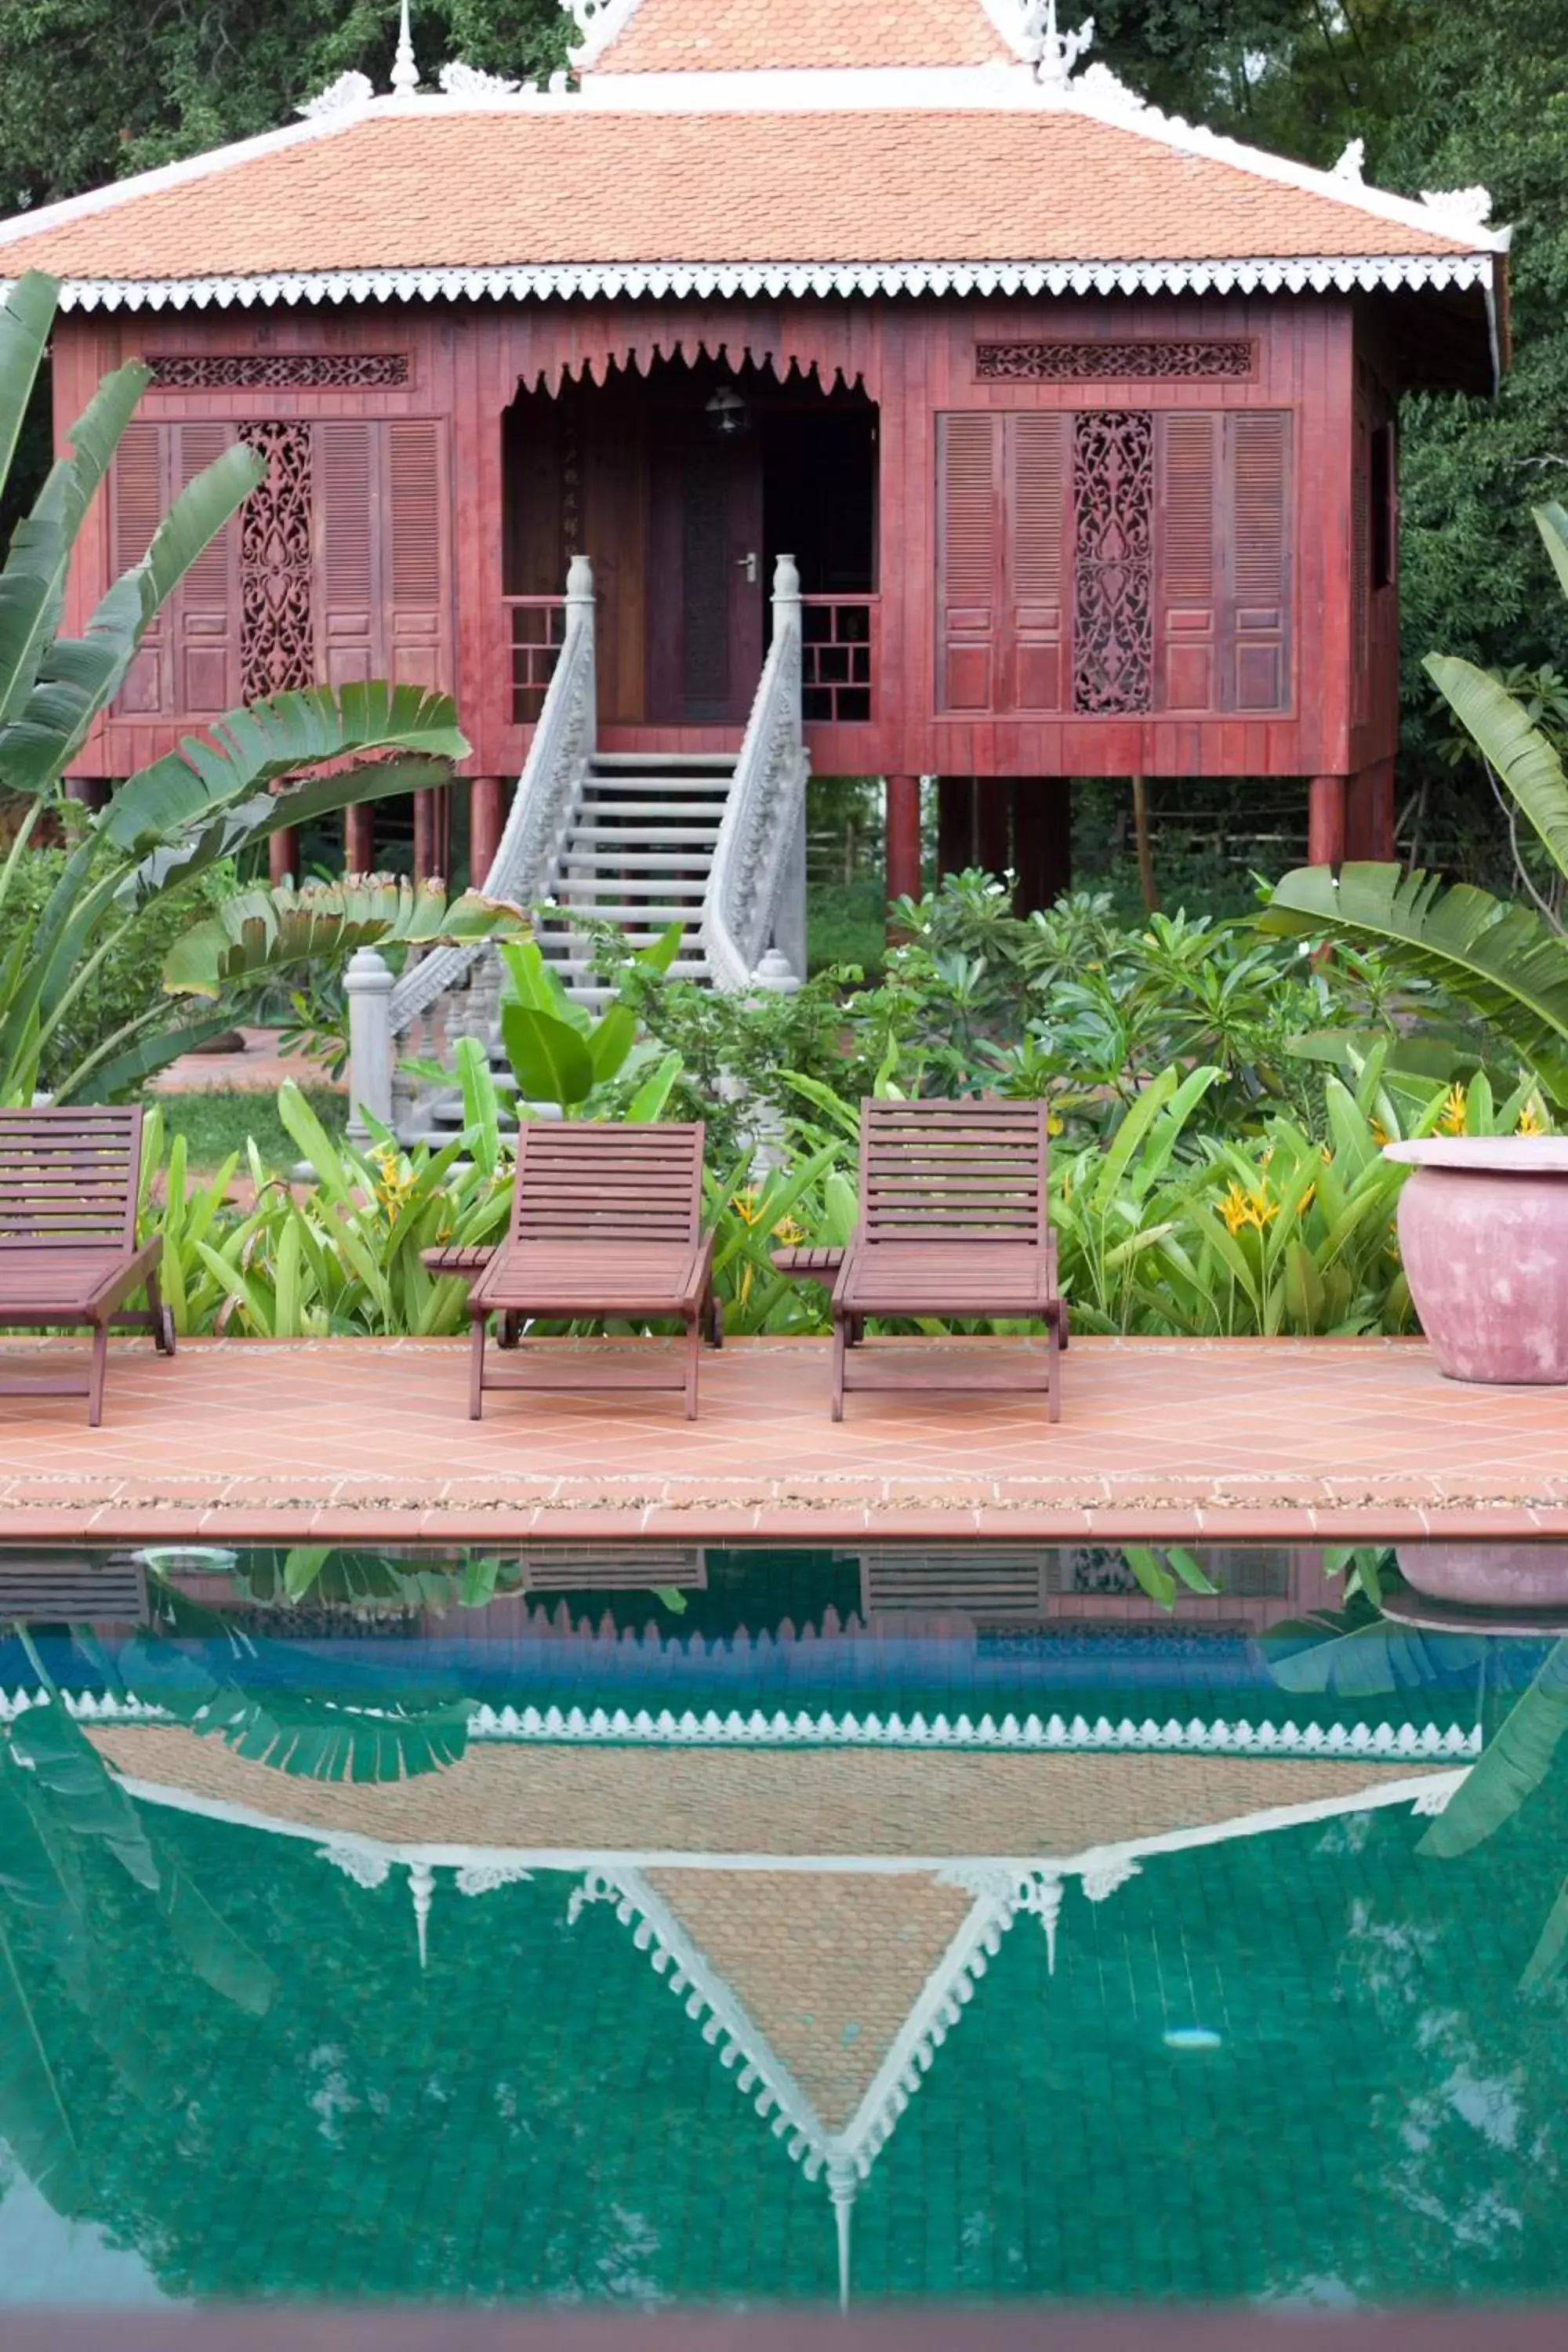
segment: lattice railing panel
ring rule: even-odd
[[[510,616],[511,668],[511,714],[513,724],[536,724],[542,712],[545,695],[556,667],[564,639],[566,604],[559,595],[506,598]]]
[[[804,720],[819,723],[863,723],[873,718],[873,673],[877,599],[872,595],[854,597],[811,596],[802,598],[802,695]]]

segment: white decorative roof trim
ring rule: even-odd
[[[659,70],[632,74],[587,73],[573,100],[577,110],[637,113],[836,113],[869,110],[1045,110],[1041,87],[1028,64],[1000,58],[985,64],[951,67],[910,66]]]
[[[1478,1727],[1392,1724],[1331,1725],[1169,1718],[1165,1720],[1029,1715],[946,1716],[809,1713],[670,1710],[479,1706],[468,1721],[472,1739],[503,1744],[598,1742],[698,1747],[822,1746],[1083,1753],[1154,1752],[1341,1759],[1376,1763],[1441,1762],[1479,1756],[1483,1742]],[[164,1710],[126,1696],[63,1693],[67,1711],[79,1722],[162,1724],[173,1720]],[[48,1701],[46,1692],[0,1691],[0,1723]]]
[[[361,108],[374,96],[374,85],[367,75],[351,68],[340,74],[317,94],[296,108],[296,114],[308,120],[336,114],[347,108]]]
[[[1034,262],[1012,260],[568,263],[452,268],[426,268],[170,279],[68,279],[62,289],[62,309],[84,310],[173,310],[408,301],[763,298],[889,295],[982,296],[1315,293],[1480,287],[1489,294],[1494,278],[1491,253],[1135,261]]]
[[[440,67],[437,79],[440,89],[447,97],[461,99],[500,98],[517,94],[523,87],[521,81],[472,67],[464,60],[453,59]]]
[[[584,38],[569,54],[574,68],[581,71],[591,68],[614,39],[624,30],[636,11],[639,0],[561,0],[564,10],[572,16]]]

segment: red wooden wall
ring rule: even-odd
[[[407,381],[307,389],[268,383],[150,392],[142,409],[136,479],[94,505],[70,593],[79,624],[179,472],[241,422],[317,423],[317,673],[341,677],[387,669],[453,688],[479,774],[516,774],[529,737],[510,718],[510,621],[502,602],[502,416],[519,389],[698,352],[860,382],[879,411],[879,693],[874,722],[810,730],[816,772],[1019,775],[1345,774],[1392,753],[1397,721],[1394,592],[1371,583],[1372,436],[1393,416],[1393,377],[1376,310],[1333,297],[1195,301],[838,301],[437,307],[64,317],[56,337],[56,404],[62,436],[103,370],[132,355],[335,360],[405,355]],[[1075,414],[1149,415],[1159,483],[1155,708],[1094,716],[1072,709],[1068,453]],[[83,775],[118,775],[167,746],[174,719],[200,720],[237,682],[233,533],[169,614],[158,658],[81,760]],[[979,381],[975,343],[1226,339],[1251,346],[1247,373],[1231,380]],[[961,457],[1012,489],[1012,534],[969,545],[938,600],[942,488]],[[738,740],[739,732],[605,723],[610,747],[685,748]],[[626,552],[585,545],[606,566]]]

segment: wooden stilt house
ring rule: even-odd
[[[920,778],[939,777],[945,857],[1016,866],[1025,904],[1065,881],[1071,777],[1239,777],[1299,779],[1316,857],[1389,850],[1396,727],[1396,402],[1410,386],[1487,392],[1500,362],[1506,236],[1488,229],[1483,190],[1407,201],[1363,184],[1354,152],[1325,173],[1164,118],[1129,91],[1033,0],[573,0],[583,36],[573,76],[542,91],[416,57],[405,20],[390,95],[348,75],[289,127],[0,225],[0,273],[41,266],[66,281],[53,369],[62,433],[104,368],[142,355],[153,383],[86,534],[72,619],[141,551],[170,493],[237,436],[267,455],[267,482],[186,581],[79,766],[90,791],[246,694],[384,674],[450,687],[476,751],[452,812],[429,794],[416,812],[416,864],[443,869],[458,842],[477,879],[559,901],[569,964],[572,910],[595,908],[642,929],[673,910],[693,922],[692,968],[738,985],[774,943],[798,964],[803,929],[802,806],[805,772],[885,777],[889,890],[918,886]],[[348,818],[349,866],[376,861],[370,812]]]

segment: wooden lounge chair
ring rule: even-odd
[[[1067,1341],[1067,1309],[1057,1290],[1055,1244],[1047,1209],[1047,1110],[1043,1102],[866,1100],[861,1107],[860,1219],[833,1289],[833,1418],[841,1420],[846,1390],[965,1387],[1044,1391],[1050,1422],[1059,1419],[1060,1352]],[[1044,1320],[1047,1336],[1043,1377],[1033,1377],[1014,1349],[957,1381],[944,1360],[907,1346],[861,1351],[866,1322],[869,1318],[1010,1318]]]
[[[480,1418],[484,1390],[501,1388],[682,1388],[688,1419],[697,1416],[699,1356],[703,1325],[715,1346],[721,1344],[721,1318],[711,1279],[712,1238],[700,1229],[703,1124],[607,1125],[541,1121],[525,1123],[520,1133],[516,1186],[509,1238],[473,1283],[468,1302],[472,1323],[470,1418]],[[550,1320],[675,1318],[685,1323],[687,1345],[672,1378],[669,1349],[655,1345],[635,1350],[640,1360],[606,1362],[549,1341],[521,1349],[520,1361],[506,1369],[486,1370],[486,1326],[492,1312],[501,1318],[503,1339],[513,1342],[524,1317]]]
[[[172,1357],[175,1344],[173,1318],[161,1303],[156,1269],[162,1244],[155,1238],[138,1247],[135,1235],[143,1118],[141,1108],[59,1108],[0,1110],[0,1328],[90,1328],[93,1345],[88,1373],[11,1371],[0,1377],[0,1395],[87,1395],[89,1426],[100,1423],[110,1328],[151,1329],[158,1350]],[[145,1290],[146,1307],[129,1310],[123,1303],[139,1290]]]

